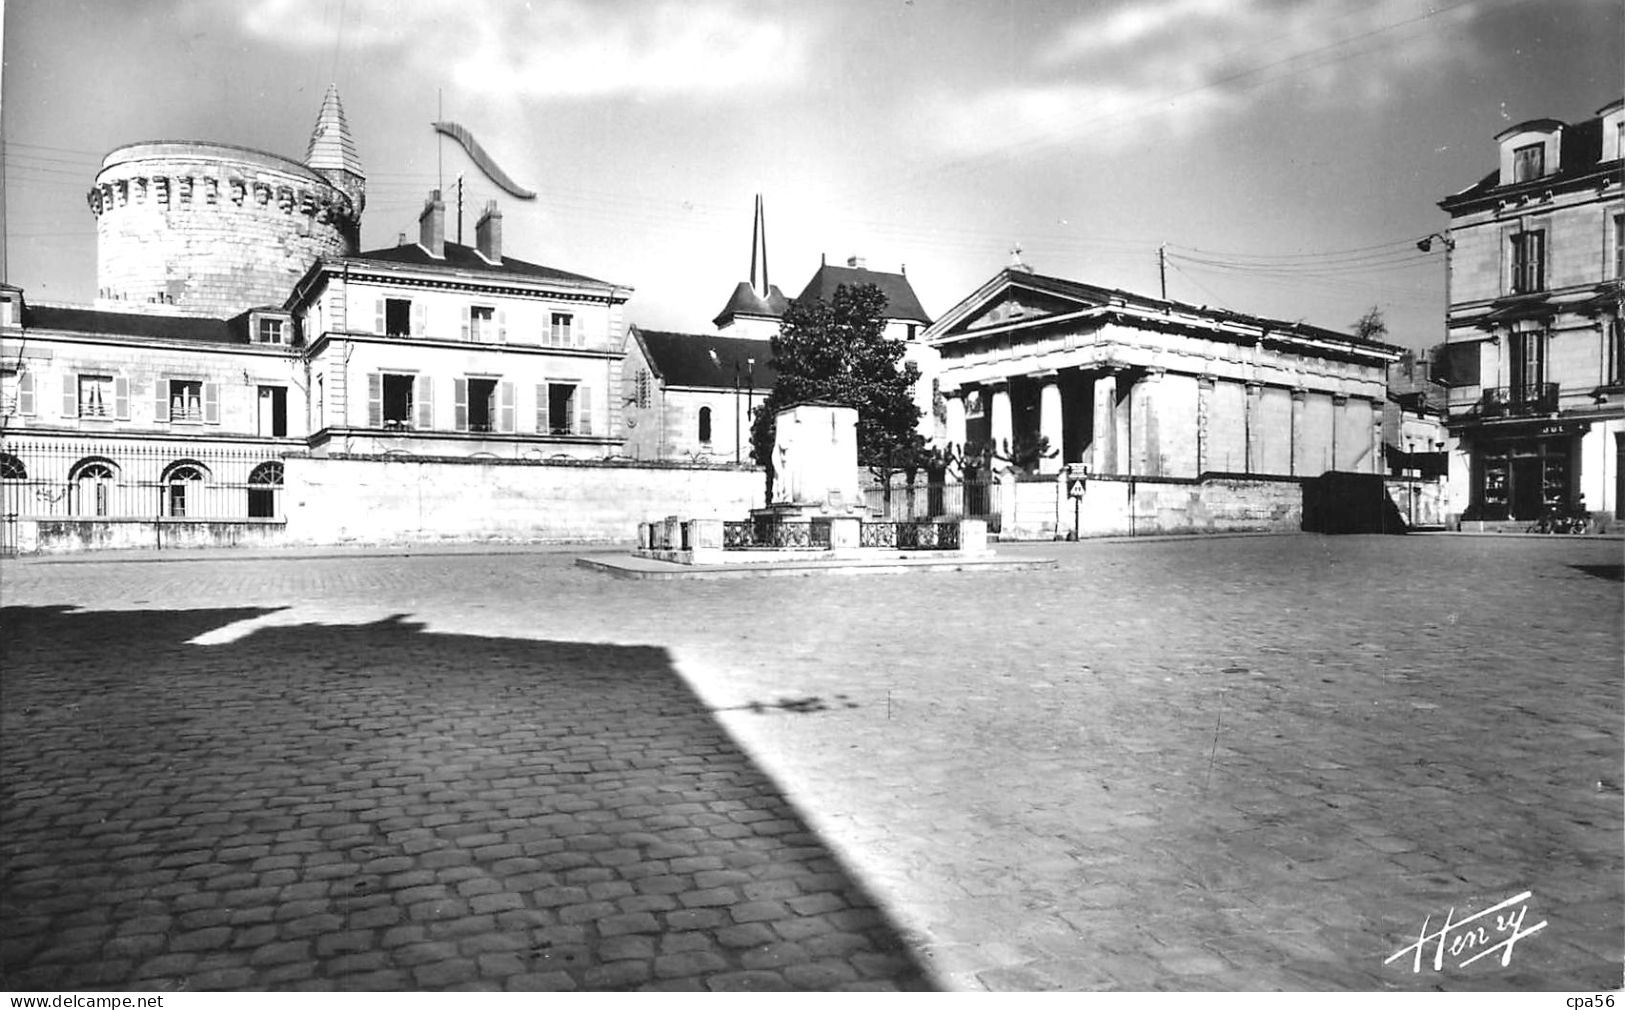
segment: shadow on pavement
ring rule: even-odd
[[[925,976],[887,919],[674,672],[664,649],[427,633],[398,617],[367,625],[261,627],[222,645],[189,644],[192,639],[271,612],[260,609],[80,612],[57,608],[0,609],[0,988],[713,989],[927,988]]]

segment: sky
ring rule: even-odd
[[[1443,246],[1421,253],[1416,240],[1449,225],[1437,202],[1496,168],[1495,134],[1534,117],[1579,122],[1625,92],[1625,5],[1616,0],[886,0],[558,0],[3,0],[4,22],[0,117],[4,135],[5,277],[34,302],[87,303],[95,297],[95,230],[85,196],[107,151],[138,140],[191,139],[243,145],[302,160],[326,86],[336,82],[368,179],[362,248],[389,246],[415,225],[427,192],[464,174],[466,241],[486,200],[502,205],[506,254],[633,287],[626,317],[641,327],[707,333],[736,283],[748,278],[754,196],[765,199],[770,280],[794,297],[825,258],[906,272],[929,315],[941,316],[1018,255],[1039,273],[1157,296],[1163,245],[1169,298],[1346,330],[1371,306],[1382,309],[1392,343],[1422,349],[1443,339]],[[462,123],[535,201],[508,198],[429,124],[440,118]]]

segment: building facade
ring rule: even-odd
[[[1071,463],[1102,476],[1192,478],[1210,474],[1311,477],[1330,471],[1381,473],[1381,410],[1386,398],[1385,370],[1400,349],[1317,327],[1190,306],[1046,276],[1019,265],[1004,269],[936,321],[923,336],[941,356],[939,386],[946,399],[946,436],[950,443],[990,448],[995,469],[1055,474]]]
[[[1584,509],[1596,516],[1625,517],[1625,477],[1625,338],[1621,326],[1621,286],[1625,273],[1625,190],[1622,186],[1622,101],[1615,101],[1577,125],[1544,118],[1519,124],[1497,134],[1499,166],[1477,183],[1439,202],[1449,216],[1449,299],[1444,373],[1450,385],[1448,425],[1460,442],[1451,459],[1452,511],[1465,522],[1525,524],[1547,513]]]
[[[752,463],[750,432],[755,407],[763,402],[773,387],[772,350],[768,339],[655,331],[631,326],[626,340],[620,397],[626,454],[637,460],[693,460],[699,462]]]
[[[109,154],[88,197],[98,232],[98,298],[93,306],[31,304],[14,286],[0,289],[0,546],[21,519],[60,526],[90,546],[140,546],[119,526],[276,523],[283,515],[283,460],[290,455],[538,461],[604,460],[621,453],[620,369],[628,288],[504,255],[501,211],[491,203],[476,225],[474,246],[445,242],[445,206],[435,192],[420,215],[417,241],[360,253],[355,248],[366,183],[335,91],[327,92],[304,163],[222,144],[165,142],[130,145]]]
[[[429,197],[420,216],[418,241],[349,256],[324,256],[299,280],[287,302],[308,372],[309,448],[314,452],[471,456],[601,458],[619,451],[621,415],[609,397],[620,385],[624,306],[631,289],[505,256],[501,246],[501,211],[492,202],[476,223],[473,247],[445,242],[445,207],[438,191]]]

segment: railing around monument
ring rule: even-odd
[[[997,528],[997,509],[998,485],[985,482],[917,484],[911,489],[906,486],[893,486],[888,497],[886,488],[864,488],[865,503],[871,515],[889,521],[965,518],[983,519]]]
[[[782,521],[758,518],[753,520],[723,523],[723,550],[829,550],[831,545],[831,524],[829,519],[814,519],[810,521]],[[929,521],[865,522],[859,524],[859,547],[913,550],[957,550],[961,547],[958,521],[937,522]]]
[[[956,550],[960,548],[959,522],[908,521],[904,522],[865,522],[860,526],[859,547],[890,548],[913,550]]]

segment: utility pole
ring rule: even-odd
[[[1168,296],[1167,291],[1166,268],[1166,243],[1159,245],[1158,252],[1158,256],[1161,296],[1162,300],[1166,301]]]

